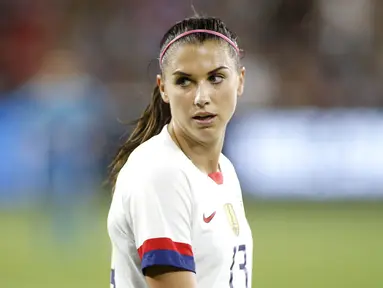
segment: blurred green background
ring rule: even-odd
[[[253,230],[255,245],[253,277],[253,287],[272,288],[288,287],[301,288],[341,288],[383,287],[383,247],[383,202],[287,202],[255,201],[247,198],[246,205],[248,218]],[[108,206],[108,201],[101,201],[90,208],[85,206],[78,215],[74,215],[75,221],[73,225],[78,233],[61,241],[55,238],[54,223],[49,219],[50,214],[42,208],[43,213],[36,211],[23,211],[1,212],[0,223],[2,235],[0,239],[0,288],[26,288],[109,287],[110,248],[106,228],[106,221]]]

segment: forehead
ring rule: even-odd
[[[176,46],[168,55],[167,64],[165,68],[165,72],[173,72],[177,70],[190,74],[203,74],[213,70],[220,66],[224,66],[233,67],[234,63],[234,59],[230,55],[228,47],[217,41],[204,41],[206,42],[193,44],[185,43]]]

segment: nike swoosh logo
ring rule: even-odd
[[[203,216],[203,219],[205,223],[210,223],[214,217],[216,213],[216,211],[214,212],[210,215],[211,216],[205,217],[205,213]]]

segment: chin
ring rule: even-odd
[[[224,130],[219,127],[215,126],[209,126],[207,127],[198,127],[193,129],[193,133],[198,140],[204,143],[210,143],[215,142],[221,138]]]

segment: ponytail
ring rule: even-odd
[[[110,174],[109,178],[114,190],[118,174],[128,159],[131,153],[141,144],[156,135],[160,133],[163,127],[170,122],[171,116],[170,106],[162,100],[158,85],[156,85],[152,94],[151,102],[147,107],[139,119],[135,120],[133,123],[135,127],[131,135],[118,151],[114,159],[110,165]]]

